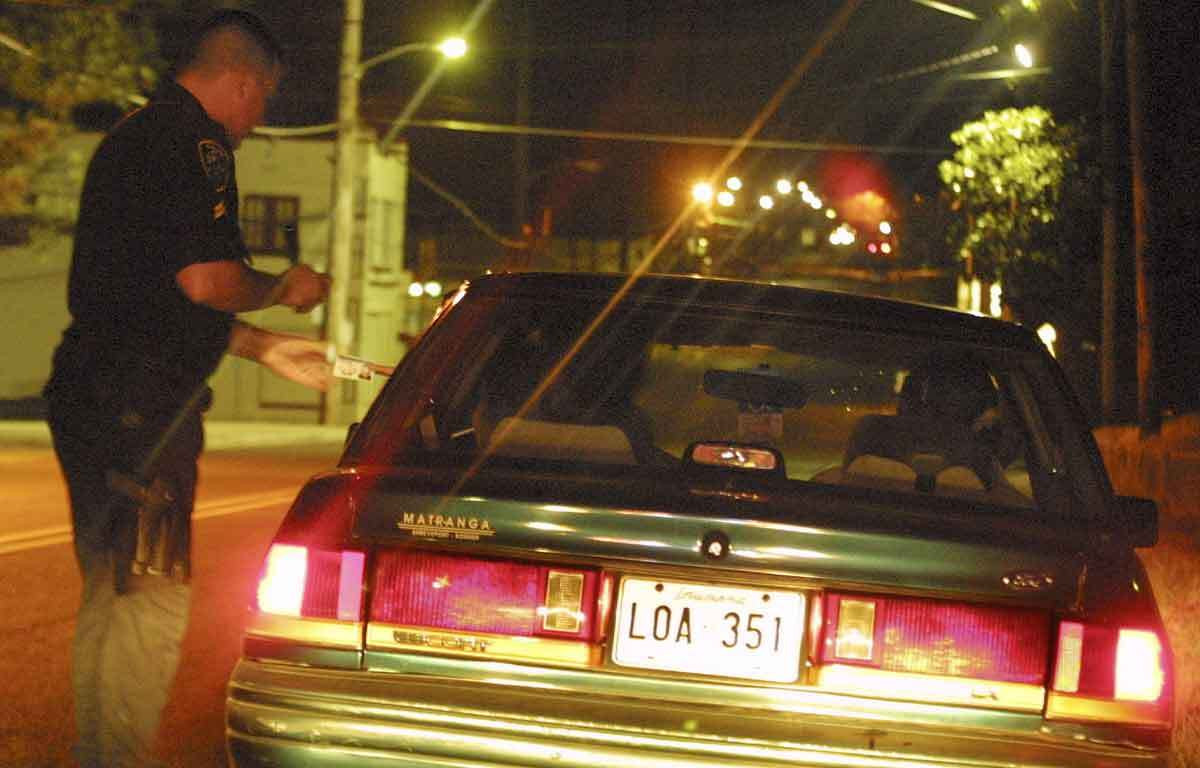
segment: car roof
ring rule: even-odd
[[[489,274],[470,279],[464,286],[468,293],[478,295],[549,297],[557,295],[606,300],[625,289],[625,301],[659,301],[699,308],[738,308],[819,321],[868,331],[897,333],[1008,348],[1041,349],[1039,339],[1030,329],[1005,321],[947,307],[889,298],[779,284],[688,275],[642,275],[633,280],[623,274],[518,272]]]

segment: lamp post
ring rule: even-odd
[[[354,197],[358,165],[357,151],[358,138],[359,82],[364,73],[374,66],[410,53],[436,50],[448,57],[457,58],[466,53],[466,43],[456,38],[436,45],[431,43],[411,43],[398,46],[360,63],[363,19],[363,0],[345,0],[342,45],[339,72],[339,85],[331,227],[329,272],[332,278],[331,292],[326,310],[325,335],[341,352],[356,354],[356,330],[347,315],[352,269],[355,218]],[[322,398],[322,423],[335,423],[340,403],[336,393],[328,393]]]
[[[339,69],[339,88],[331,228],[329,273],[333,279],[326,313],[326,338],[339,349],[353,354],[353,328],[346,317],[350,285],[354,215],[353,190],[356,166],[355,150],[357,142],[359,61],[361,50],[363,0],[345,0],[341,57]],[[322,422],[335,423],[339,399],[336,393],[327,393],[322,400]]]

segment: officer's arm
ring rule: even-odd
[[[230,354],[260,363],[279,376],[320,391],[326,391],[332,380],[332,366],[327,355],[329,343],[319,340],[267,330],[235,319],[232,329],[228,350]]]
[[[292,307],[299,312],[308,312],[326,299],[330,284],[329,276],[314,271],[306,265],[300,264],[279,275],[273,275],[253,269],[243,262],[233,259],[189,264],[176,274],[176,282],[181,291],[192,301],[224,312],[241,312],[261,309],[275,305]]]

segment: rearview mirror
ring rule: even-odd
[[[703,379],[703,388],[706,394],[722,399],[763,406],[772,406],[778,408],[800,408],[807,402],[808,392],[803,383],[785,378],[770,369],[763,368],[736,371],[718,370],[706,370]]]

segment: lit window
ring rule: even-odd
[[[294,196],[283,197],[247,195],[242,203],[240,223],[245,244],[251,253],[285,256],[295,262],[299,257],[298,226],[299,198]]]

